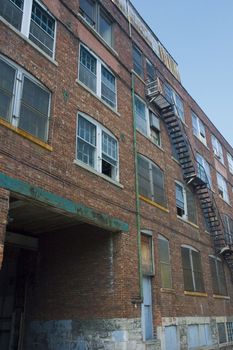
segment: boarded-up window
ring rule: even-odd
[[[166,202],[166,197],[164,181],[164,173],[157,165],[153,163],[148,159],[138,154],[138,166],[139,188],[140,195],[141,195],[150,199],[158,203],[163,206],[166,206],[167,200]]]
[[[192,325],[188,325],[188,348],[191,349],[195,349],[201,347],[207,346],[212,344],[213,343],[211,334],[210,325],[208,324],[196,324]]]
[[[165,337],[165,349],[168,350],[176,350],[180,349],[180,345],[178,340],[177,331],[177,326],[173,325],[169,326],[166,326],[165,329],[164,333]]]
[[[153,264],[152,245],[152,237],[149,235],[143,234],[142,232],[141,237],[141,251],[142,267],[142,271],[144,275],[149,275],[153,274]]]
[[[204,290],[204,284],[201,263],[200,253],[191,248],[187,247],[181,247],[182,263],[183,267],[184,287],[185,290],[188,291],[203,292]]]
[[[161,286],[164,288],[172,288],[171,271],[170,259],[169,242],[166,238],[160,235],[159,234],[158,240],[159,256],[160,264],[161,282]]]
[[[226,283],[224,270],[222,261],[219,258],[210,256],[209,259],[211,271],[212,281],[213,290],[214,294],[223,295],[227,295]]]

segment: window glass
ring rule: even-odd
[[[231,342],[233,341],[233,322],[227,322],[226,325],[227,327],[228,341]]]
[[[233,158],[228,152],[227,154],[228,164],[229,170],[231,173],[232,175],[233,173]]]
[[[82,15],[87,21],[90,25],[94,26],[95,24],[95,3],[91,0],[80,0],[79,7],[80,5],[80,10]]]
[[[143,77],[143,67],[142,54],[140,50],[134,45],[133,46],[133,68],[136,73],[140,76]]]
[[[161,146],[161,139],[160,126],[160,122],[158,117],[151,111],[149,111],[150,129],[150,135],[152,140],[156,145]]]
[[[198,163],[198,175],[203,181],[207,183],[209,188],[213,187],[212,186],[212,181],[211,176],[210,167],[209,163],[205,160],[205,158],[198,153],[196,153],[196,159]]]
[[[172,288],[171,277],[171,273],[170,256],[169,245],[169,241],[162,236],[159,235],[158,240],[159,256],[160,264],[161,282],[161,286],[164,288]]]
[[[166,206],[166,196],[164,186],[164,176],[163,172],[158,166],[151,164],[152,174],[153,192],[153,199],[164,206]]]
[[[117,158],[118,158],[117,151],[117,141],[112,137],[108,134],[106,132],[102,131],[102,173],[112,178],[116,178],[116,174]]]
[[[24,77],[23,89],[21,101],[20,116],[19,123],[19,127],[30,133],[43,140],[47,140],[47,125],[48,121],[49,99],[50,95],[47,91],[43,89],[28,78]]]
[[[225,323],[221,322],[223,323],[217,323],[218,331],[219,338],[219,342],[220,344],[225,343],[227,342],[227,338],[226,331]]]
[[[112,45],[112,24],[111,22],[103,11],[104,10],[100,10],[99,23],[99,32],[103,39],[110,45]]]
[[[79,116],[78,125],[78,133],[77,138],[78,136],[77,145],[77,155],[78,159],[94,168],[95,166],[95,160],[96,138],[96,126],[81,116]]]
[[[86,49],[81,46],[80,53],[80,57],[79,76],[79,80],[82,82],[93,91],[96,92],[97,88],[97,62],[96,58],[91,55]]]
[[[229,198],[228,194],[227,185],[226,181],[221,174],[217,173],[217,180],[218,188],[218,192],[221,198],[224,199],[228,204],[229,202]]]
[[[215,155],[219,160],[220,161],[224,164],[224,160],[223,155],[222,146],[218,140],[213,134],[211,138],[212,142],[213,150]]]
[[[224,227],[224,234],[225,240],[227,243],[228,244],[233,244],[233,220],[227,215],[223,214],[222,217],[222,219]]]
[[[1,16],[8,22],[17,29],[20,30],[21,30],[21,26],[23,13],[23,5],[24,1],[22,0],[1,0],[0,3],[0,16]]]
[[[202,121],[198,118],[194,112],[192,112],[192,122],[193,132],[196,137],[199,138],[201,142],[203,142],[206,146],[206,138],[205,127]]]
[[[152,63],[148,60],[146,60],[146,65],[147,79],[150,81],[154,81],[155,79],[155,68]]]
[[[12,113],[13,94],[16,70],[12,66],[8,65],[5,61],[1,60],[0,61],[0,117],[10,121]]]
[[[183,217],[184,213],[185,215],[185,211],[184,194],[183,187],[181,185],[177,184],[175,185],[176,189],[176,203],[177,211],[177,215]]]
[[[147,197],[147,198],[151,198],[151,183],[150,178],[149,161],[144,158],[140,156],[138,156],[138,168],[139,186],[139,191],[141,195]]]
[[[136,96],[135,97],[135,104],[136,122],[137,128],[145,134],[147,134],[147,128],[146,111],[146,107],[144,103]]]
[[[103,66],[101,67],[102,71],[101,88],[101,96],[103,100],[109,104],[114,108],[116,106],[116,102],[115,83],[115,77]]]

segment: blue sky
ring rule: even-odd
[[[231,145],[233,146],[233,0],[131,0],[132,3],[163,44],[178,63],[182,82],[184,86]]]

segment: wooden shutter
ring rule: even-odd
[[[153,269],[152,250],[152,237],[148,235],[142,234],[141,235],[141,249],[142,267],[142,271],[144,275],[149,275],[153,274]]]
[[[222,261],[216,259],[216,263],[218,274],[219,291],[219,294],[222,295],[226,296],[227,294],[226,282],[224,269]]]
[[[196,224],[197,223],[196,206],[195,196],[191,191],[190,189],[186,188],[186,194],[187,204],[188,220]]]
[[[168,240],[161,238],[158,239],[159,253],[160,264],[161,280],[161,286],[164,288],[172,288],[171,281],[171,270],[170,261],[169,244]]]
[[[215,258],[211,257],[209,257],[210,268],[211,270],[212,283],[213,293],[215,294],[219,294],[219,290],[218,279],[216,267]]]
[[[199,292],[203,292],[204,290],[204,285],[202,269],[201,262],[200,253],[193,250],[191,250],[193,265],[193,272],[195,283],[195,291]]]
[[[166,206],[166,196],[164,186],[164,174],[162,170],[158,167],[152,164],[152,171],[153,187],[154,201],[164,206]]]
[[[192,274],[190,258],[190,250],[189,248],[181,247],[182,263],[183,269],[184,285],[184,289],[187,291],[194,291],[194,288]]]
[[[144,158],[140,156],[138,156],[138,171],[139,189],[139,193],[143,196],[150,198],[152,197],[151,191],[150,178],[149,161]]]

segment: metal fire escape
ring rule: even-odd
[[[164,91],[164,85],[158,76],[152,81],[148,81],[146,85],[146,95],[150,103],[155,104],[167,128],[171,142],[175,150],[182,169],[184,181],[196,192],[199,198],[202,211],[210,232],[216,255],[221,254],[227,263],[230,269],[233,279],[233,239],[232,235],[226,232],[221,216],[219,211],[212,191],[211,190],[205,170],[201,164],[196,161],[196,158],[186,133],[183,123],[179,117],[175,104],[170,102],[166,97]]]

